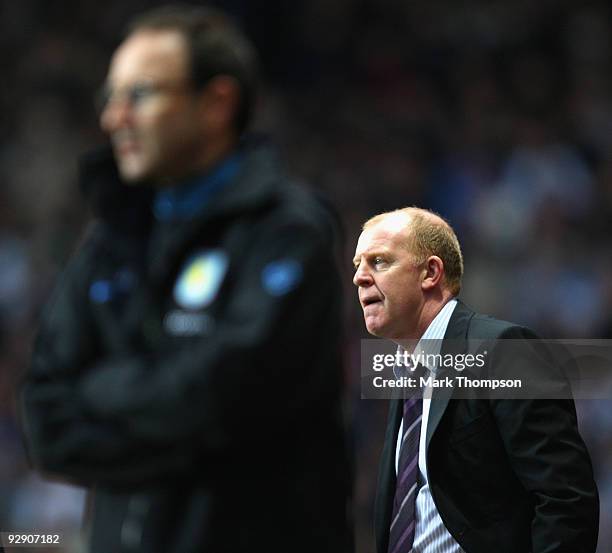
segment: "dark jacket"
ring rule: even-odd
[[[456,388],[434,389],[429,415],[426,439],[428,480],[434,502],[446,527],[466,553],[595,553],[598,530],[598,496],[588,453],[578,431],[574,402],[570,399],[453,399]],[[536,337],[527,329],[475,313],[459,301],[449,322],[441,353],[457,353],[467,350],[469,340],[513,340],[512,353],[521,352],[523,365],[527,358],[538,366],[550,360],[538,357],[538,348],[523,347]],[[383,553],[387,551],[396,478],[395,467],[395,450],[402,414],[402,400],[392,400],[380,467],[375,519],[377,551]],[[512,355],[491,351],[493,369],[498,374],[510,375],[516,368]],[[497,342],[498,350],[506,342]]]
[[[64,273],[45,312],[23,391],[24,426],[31,458],[36,468],[92,488],[93,498],[90,528],[92,553],[146,552],[155,553],[286,551],[347,552],[351,540],[346,515],[350,481],[340,405],[341,383],[340,335],[341,289],[333,253],[333,222],[329,212],[312,195],[288,182],[269,150],[258,148],[246,152],[239,174],[191,219],[159,224],[151,216],[151,190],[120,186],[113,165],[104,158],[84,167],[86,188],[99,219]]]

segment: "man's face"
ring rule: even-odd
[[[416,266],[413,255],[407,249],[407,223],[409,219],[405,216],[389,216],[382,221],[364,230],[359,238],[354,259],[356,272],[353,281],[358,288],[359,301],[362,307],[367,330],[373,335],[394,340],[419,338],[419,321],[424,301],[421,286],[422,277],[425,273]]]
[[[125,181],[159,180],[180,178],[190,173],[204,140],[201,119],[198,115],[196,97],[190,87],[186,45],[181,33],[170,30],[143,30],[130,35],[117,50],[112,59],[107,79],[107,100],[100,119],[102,129],[109,134],[120,173]]]

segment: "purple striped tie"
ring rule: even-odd
[[[418,456],[422,414],[422,400],[419,396],[404,400],[402,435],[395,495],[394,499],[390,531],[388,553],[407,553],[411,550],[415,533],[415,508],[417,491]]]

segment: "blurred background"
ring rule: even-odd
[[[359,400],[359,340],[366,337],[352,279],[351,258],[362,221],[378,212],[412,204],[434,209],[447,217],[458,233],[467,260],[463,299],[476,310],[532,326],[541,336],[552,338],[612,338],[612,10],[609,1],[520,0],[410,2],[406,0],[357,0],[265,1],[231,0],[212,2],[235,16],[259,48],[266,82],[256,127],[269,131],[282,150],[293,174],[328,195],[340,210],[346,233],[346,378],[357,469],[355,508],[358,553],[372,553],[372,503],[387,407],[385,402]],[[80,551],[78,535],[84,495],[81,489],[43,482],[28,470],[15,415],[15,386],[28,363],[29,349],[40,309],[58,273],[75,246],[89,215],[77,191],[76,156],[101,141],[92,97],[104,78],[109,56],[120,39],[125,22],[135,13],[161,3],[147,0],[22,0],[0,2],[0,36],[5,74],[0,95],[0,530],[61,530],[68,537],[66,551]],[[602,502],[599,553],[612,550],[612,401],[578,401],[581,430],[592,454]]]

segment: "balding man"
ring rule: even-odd
[[[597,547],[598,497],[588,453],[578,433],[575,409],[571,399],[544,399],[458,398],[453,385],[427,392],[424,398],[394,399],[390,405],[389,420],[380,467],[375,519],[377,553],[523,553],[593,553]],[[354,283],[357,287],[367,329],[371,334],[405,345],[419,343],[437,344],[438,351],[462,351],[470,339],[483,339],[495,344],[507,337],[522,345],[535,338],[531,330],[475,313],[456,298],[461,288],[463,262],[459,241],[448,223],[432,212],[416,208],[407,208],[376,216],[365,223],[356,248]],[[525,348],[529,367],[548,362],[530,348]],[[492,370],[505,370],[512,360],[498,351]],[[435,376],[440,367],[428,366]]]

